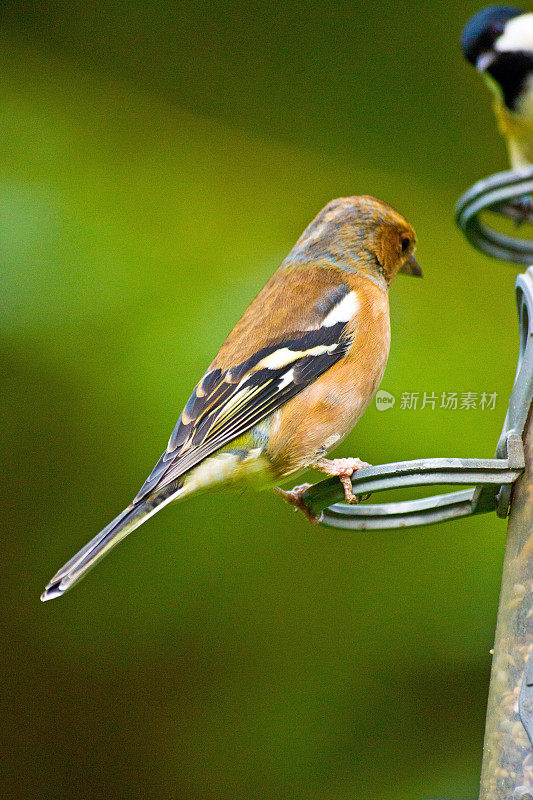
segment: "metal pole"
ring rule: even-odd
[[[481,780],[480,800],[533,800],[533,749],[519,712],[519,699],[524,673],[526,678],[523,695],[527,694],[528,671],[526,665],[533,646],[533,414],[530,413],[524,430],[525,472],[518,480],[513,491],[508,529],[490,683]],[[522,717],[526,707],[521,702]]]

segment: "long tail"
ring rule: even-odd
[[[41,597],[41,601],[46,601],[59,597],[84,576],[114,547],[123,539],[141,525],[154,514],[181,494],[183,490],[174,484],[167,487],[160,493],[149,496],[139,503],[130,505],[87,544],[57,572],[47,585]]]

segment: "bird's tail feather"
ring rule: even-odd
[[[171,501],[178,498],[182,491],[181,487],[175,483],[168,486],[161,492],[149,496],[140,503],[130,505],[123,511],[61,568],[47,585],[41,597],[43,602],[60,596],[69,589],[75,583],[85,576],[90,569],[124,538],[140,526],[150,517]]]

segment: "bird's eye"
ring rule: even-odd
[[[402,252],[406,252],[408,249],[411,243],[409,238],[405,237],[401,239],[401,248]]]

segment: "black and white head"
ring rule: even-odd
[[[533,71],[533,13],[527,13],[517,7],[511,6],[496,5],[486,7],[475,14],[465,25],[461,38],[461,47],[466,58],[493,83],[499,88],[503,97],[503,101],[509,109],[516,110],[517,104]]]

